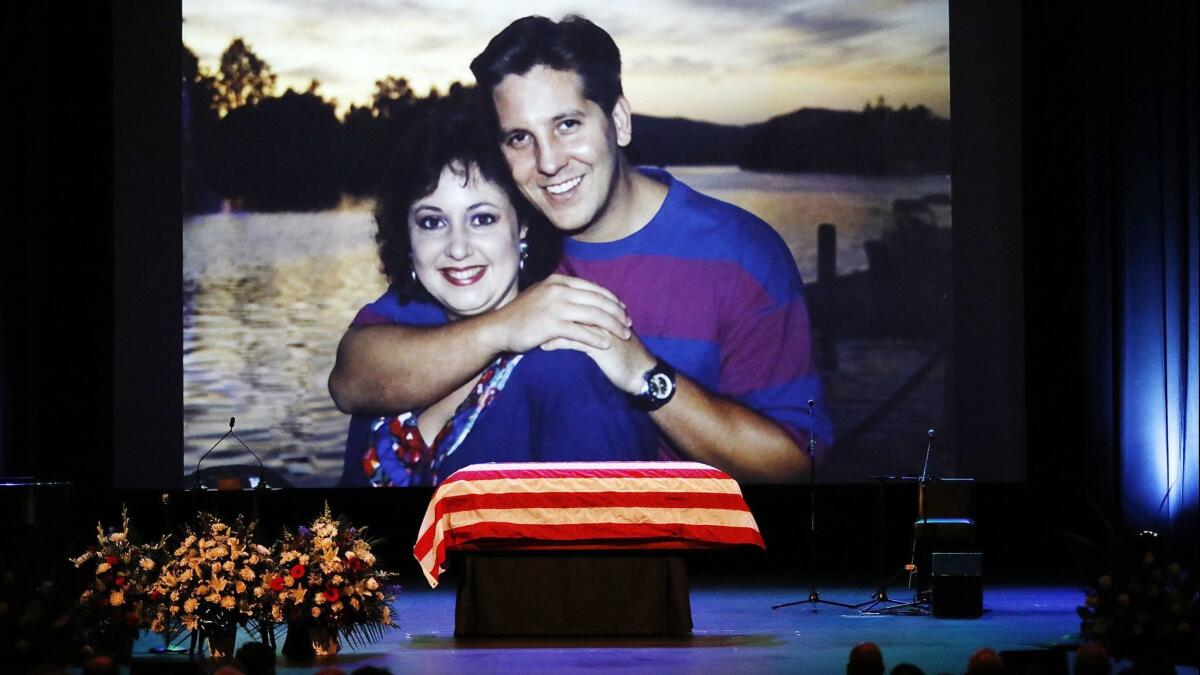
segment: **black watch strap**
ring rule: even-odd
[[[658,359],[655,365],[643,374],[643,388],[639,393],[633,396],[634,405],[641,410],[650,411],[658,410],[671,400],[675,393],[676,387],[676,372],[674,368],[662,359]]]

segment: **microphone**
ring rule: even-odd
[[[930,428],[927,433],[928,437],[930,440],[934,439],[935,435],[935,430],[932,428]]]
[[[815,416],[814,409],[816,400],[810,399],[807,401],[809,417],[809,441],[808,446],[810,463],[810,477],[815,468],[811,466],[813,463],[813,457],[816,447],[816,441],[814,433],[814,420]]]
[[[264,485],[265,477],[265,470],[261,458],[241,440],[234,431],[234,427],[236,422],[236,418],[231,416],[229,420],[229,429],[201,456],[197,462],[195,472],[196,482],[194,488],[199,489],[203,487],[200,476],[200,467],[205,458],[223,441],[231,435],[237,440],[242,447],[254,457],[258,464],[259,468],[259,479],[256,488]]]

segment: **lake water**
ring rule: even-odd
[[[340,475],[347,417],[335,409],[325,386],[339,338],[359,308],[386,290],[373,243],[374,226],[368,203],[332,211],[288,214],[226,213],[192,217],[183,222],[184,465],[189,473],[197,460],[227,429],[229,416],[237,417],[237,434],[271,466],[299,487],[331,485]],[[891,223],[891,201],[951,192],[949,176],[881,177],[746,172],[733,167],[688,167],[671,169],[674,175],[698,190],[746,208],[771,224],[786,240],[807,282],[815,279],[817,226],[823,222],[837,224],[839,274],[866,268],[863,242],[878,238]],[[902,378],[908,361],[894,358],[879,367],[878,347],[857,345],[871,354],[860,360],[881,369],[869,377],[868,390],[890,378]],[[853,424],[855,415],[870,413],[859,395],[839,413],[837,398],[830,396],[835,422],[840,429]],[[205,466],[242,462],[240,445],[226,442],[205,460]],[[938,225],[951,227],[950,208],[936,209]],[[913,352],[913,345],[898,345],[884,354]],[[863,380],[865,370],[836,375]],[[937,396],[923,405],[941,406]],[[878,386],[881,400],[888,387]]]

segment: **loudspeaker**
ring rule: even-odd
[[[976,618],[982,615],[983,609],[982,576],[982,553],[964,553],[936,552],[931,555],[932,595],[932,609],[934,616],[945,618]]]

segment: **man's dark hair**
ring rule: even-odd
[[[524,75],[538,64],[557,70],[576,72],[581,79],[584,97],[596,103],[607,114],[611,114],[617,99],[623,94],[621,82],[621,59],[619,49],[608,33],[585,18],[570,14],[558,23],[541,16],[529,16],[514,21],[492,39],[482,53],[473,60],[470,67],[476,79],[481,96],[486,99],[490,110],[492,90],[509,74]]]
[[[514,206],[519,222],[528,225],[526,239],[529,253],[520,280],[522,286],[542,279],[553,271],[561,252],[561,237],[537,210],[530,206],[514,183],[508,166],[478,110],[471,105],[437,109],[423,121],[414,126],[388,155],[378,188],[375,215],[378,227],[376,238],[384,274],[401,301],[433,300],[426,290],[412,278],[411,242],[408,226],[409,210],[414,202],[436,190],[443,169],[449,167],[466,184],[471,175],[499,186]]]

